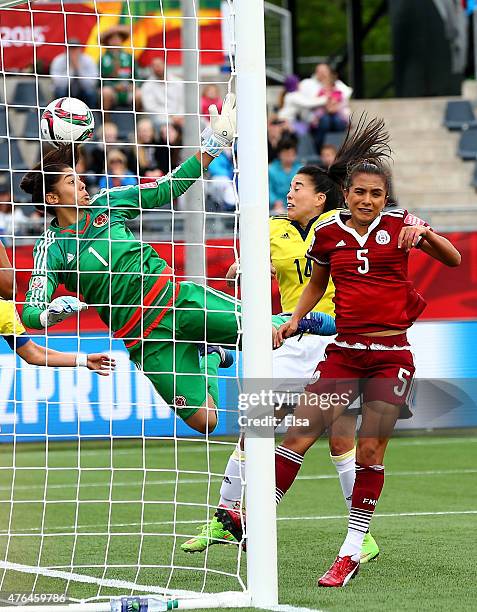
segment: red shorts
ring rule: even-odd
[[[381,401],[400,406],[407,404],[410,396],[415,369],[413,358],[405,333],[399,335],[372,337],[355,334],[340,334],[327,346],[323,360],[316,367],[315,374],[305,390],[316,394],[331,393],[345,394],[352,403],[361,393],[363,402]]]

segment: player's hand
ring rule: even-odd
[[[277,276],[275,267],[271,263],[270,268],[271,280],[276,279]]]
[[[116,361],[108,355],[104,354],[87,354],[87,367],[89,370],[96,371],[98,375],[105,376],[109,376],[110,372],[115,370],[116,365]]]
[[[278,328],[276,336],[274,338],[274,348],[279,348],[283,343],[285,339],[292,336],[296,334],[298,327],[298,322],[292,317]]]
[[[238,266],[238,262],[234,262],[229,268],[226,274],[226,283],[228,287],[234,287],[235,285],[235,280],[237,277]],[[240,283],[240,279],[239,278],[238,284]]]
[[[228,93],[224,99],[222,110],[220,115],[216,105],[209,106],[210,124],[201,134],[202,150],[213,157],[218,157],[224,148],[231,146],[236,133],[236,99],[234,94]]]
[[[411,248],[416,247],[419,242],[425,237],[429,229],[427,227],[420,225],[414,226],[406,226],[402,228],[398,238],[398,248],[402,248],[409,252]]]
[[[87,304],[81,302],[78,298],[71,296],[63,296],[54,299],[49,305],[46,310],[40,314],[40,322],[44,328],[46,327],[54,325],[63,321],[67,318],[79,312],[88,308]]]

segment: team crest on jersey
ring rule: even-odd
[[[385,230],[379,230],[376,235],[376,239],[375,237],[377,243],[383,245],[388,244],[390,241],[390,237],[389,233]]]
[[[31,284],[31,288],[34,289],[40,289],[44,287],[45,283],[45,278],[41,276],[36,276],[32,278]]]
[[[101,227],[107,224],[109,220],[109,215],[106,213],[102,213],[97,216],[93,222],[93,226],[96,227]]]
[[[174,398],[174,405],[179,408],[182,408],[186,406],[187,404],[186,398],[183,396],[179,395]]]

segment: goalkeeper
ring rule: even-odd
[[[63,284],[70,291],[83,297],[89,306],[95,306],[103,322],[125,343],[132,361],[143,371],[163,398],[190,427],[202,433],[213,430],[217,422],[218,389],[217,370],[232,364],[231,354],[215,344],[236,344],[240,323],[240,304],[226,294],[191,282],[174,283],[172,270],[151,246],[136,239],[125,223],[141,214],[141,209],[157,208],[170,202],[188,189],[223,148],[231,144],[235,133],[235,98],[230,93],[225,99],[221,115],[211,106],[211,127],[202,133],[202,150],[187,160],[170,175],[147,184],[103,190],[91,198],[73,169],[71,145],[45,155],[41,171],[39,166],[23,178],[21,186],[42,209],[55,217],[34,247],[34,265],[22,318],[27,327],[48,328],[87,307],[78,298],[67,296],[51,299],[58,285]],[[199,360],[197,343],[208,342],[208,352]],[[303,320],[306,330],[312,325],[318,333],[316,321]],[[274,330],[282,323],[284,317],[273,317]]]

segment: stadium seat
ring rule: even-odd
[[[118,138],[119,142],[126,142],[130,139],[128,138],[135,133],[135,126],[134,113],[126,111],[122,111],[120,112],[110,112],[109,114],[112,122],[116,124],[118,128]]]
[[[473,160],[477,159],[477,127],[473,127],[463,131],[459,140],[457,153],[460,158],[464,160]]]
[[[25,138],[38,140],[40,138],[39,125],[39,118],[37,109],[31,109],[28,113],[22,135]]]
[[[474,167],[471,184],[473,187],[477,189],[477,161]]]
[[[4,137],[7,136],[7,128],[6,113],[6,109],[5,105],[0,105],[0,137]]]
[[[23,191],[20,187],[20,184],[24,174],[23,172],[12,172],[12,199],[14,203],[26,203],[31,202],[31,196]]]
[[[40,85],[38,83],[38,91],[36,81],[31,79],[19,81],[16,85],[12,98],[8,103],[12,106],[16,106],[16,110],[20,112],[27,112],[33,107],[38,105],[42,106],[46,106],[47,103]]]
[[[466,100],[460,101],[449,101],[446,107],[444,119],[444,125],[451,130],[461,130],[477,126],[477,121],[475,117],[473,109],[470,102]]]
[[[323,145],[332,145],[339,149],[346,135],[346,131],[342,131],[338,132],[327,132],[324,140]]]
[[[305,133],[299,137],[298,141],[297,152],[297,159],[304,161],[316,157],[316,153],[314,143],[312,138],[309,133]]]
[[[0,170],[27,170],[28,166],[24,160],[16,140],[11,139],[10,142],[6,139],[0,139]],[[10,161],[10,150],[11,152],[11,164]]]

